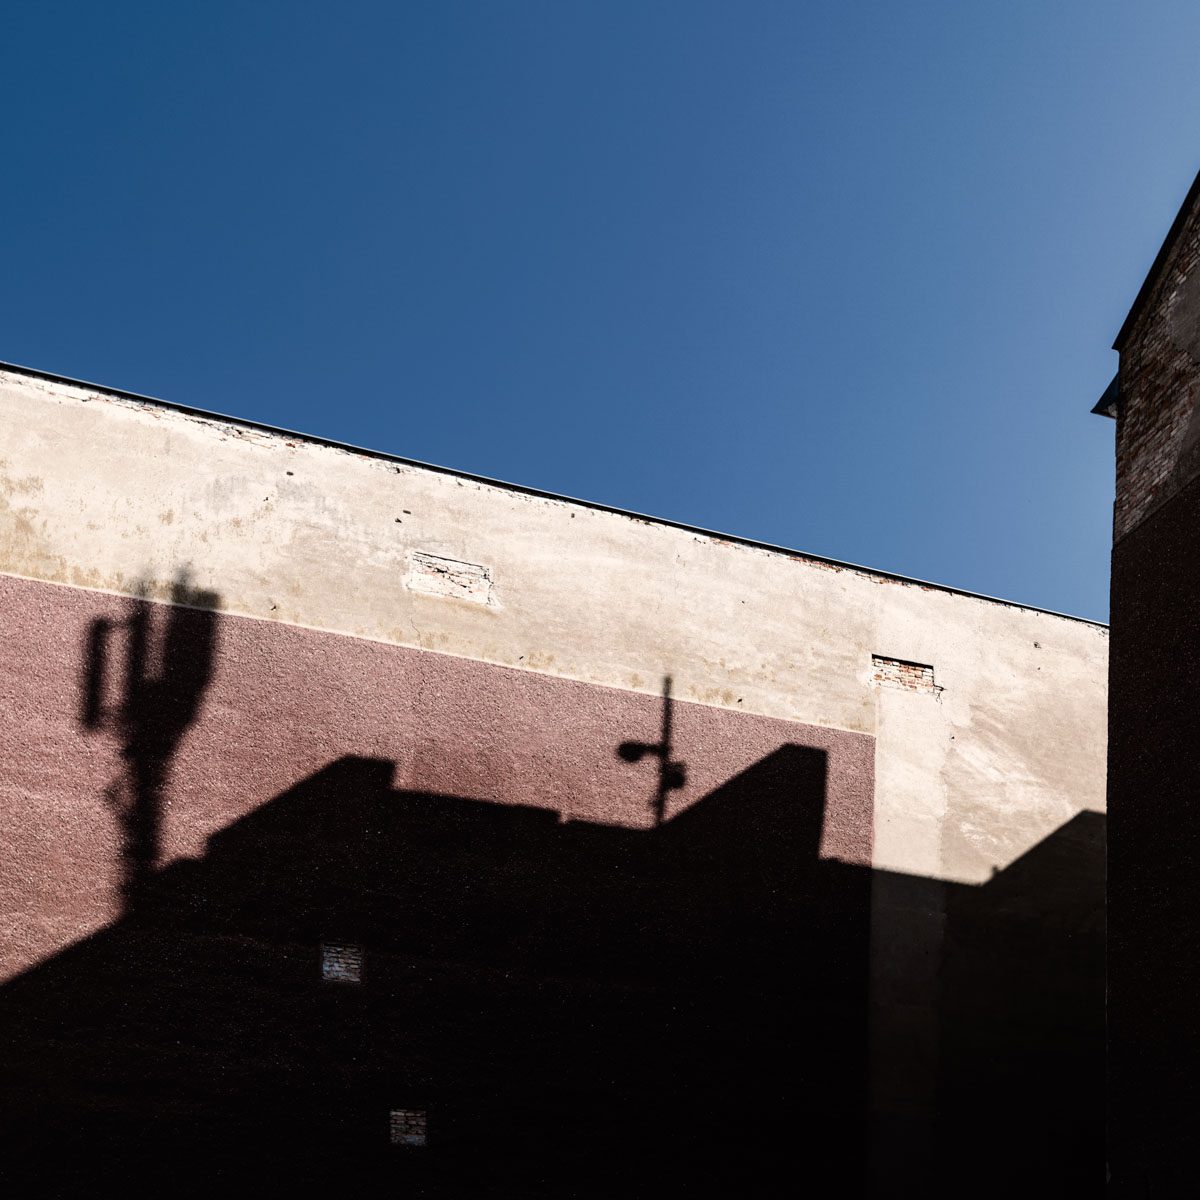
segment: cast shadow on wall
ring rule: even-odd
[[[663,820],[666,793],[686,768],[672,759],[670,691],[663,696],[663,737],[653,746],[612,739],[623,760],[659,759],[653,829],[561,820],[558,812],[392,788],[392,762],[342,757],[212,837],[203,860],[155,865],[167,768],[211,677],[215,640],[212,611],[131,602],[120,698],[109,705],[111,630],[93,629],[84,679],[83,724],[119,730],[129,770],[114,805],[124,832],[126,912],[118,922],[0,989],[0,1123],[5,1131],[0,1178],[84,1189],[110,1168],[153,1188],[237,1189],[258,1178],[300,1193],[320,1185],[403,1188],[416,1195],[774,1195],[778,1180],[837,1177],[839,1194],[863,1194],[873,1122],[868,1110],[871,893],[881,874],[819,857],[828,763],[823,750],[787,743],[673,818]],[[893,876],[904,904],[946,924],[937,998],[943,1035],[932,1137],[947,1181],[1001,1144],[1008,1158],[988,1174],[1062,1185],[1101,1169],[1097,1079],[1103,1080],[1103,826],[1086,813],[981,889]],[[428,1145],[389,1145],[391,1112],[427,1114]],[[359,982],[324,982],[321,948],[359,963]]]
[[[149,603],[145,598],[150,586],[141,584],[122,621],[98,617],[89,627],[80,721],[88,731],[105,731],[118,737],[127,769],[104,790],[105,803],[115,814],[121,830],[122,899],[127,914],[138,908],[152,883],[159,859],[165,784],[172,759],[186,730],[193,723],[211,677],[216,647],[217,593],[194,587],[186,569],[178,573],[169,590],[170,608]]]

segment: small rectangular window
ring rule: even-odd
[[[390,1141],[394,1145],[417,1147],[426,1145],[426,1111],[402,1109],[390,1111]]]
[[[322,979],[327,982],[342,983],[361,983],[363,954],[361,947],[356,945],[338,944],[323,944],[321,948],[321,963]]]

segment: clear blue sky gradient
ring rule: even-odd
[[[1110,344],[1200,162],[1200,6],[1192,2],[820,3],[305,3],[19,4],[5,14],[0,358],[457,468],[1097,619],[1106,616],[1114,425],[1087,412],[1116,369]]]

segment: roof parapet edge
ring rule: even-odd
[[[87,389],[201,418],[292,438],[348,452],[467,480],[508,491],[569,504],[703,536],[734,544],[906,584],[1034,612],[1108,630],[1108,623],[1038,606],[854,563],[667,518],[655,516],[439,465],[357,445],[159,398],[6,361],[0,359],[0,370]]]

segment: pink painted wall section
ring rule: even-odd
[[[164,785],[160,864],[205,854],[207,838],[345,754],[394,760],[394,787],[555,810],[565,818],[649,828],[658,777],[657,760],[624,761],[617,753],[620,743],[659,741],[664,703],[654,697],[456,658],[252,619],[191,612],[165,604],[140,604],[147,623],[144,710],[159,714],[175,681],[191,682],[198,694],[175,722]],[[6,979],[117,918],[121,910],[120,819],[128,739],[112,716],[126,687],[129,618],[140,603],[105,594],[0,576],[0,751],[3,755],[2,973]],[[668,794],[667,821],[786,743],[815,747],[828,755],[821,857],[871,864],[874,740],[868,736],[687,703],[672,703],[672,757],[685,765],[686,784]],[[108,717],[87,727],[84,714],[94,627],[110,622],[99,697]],[[195,645],[168,632],[179,616],[204,625],[209,668],[194,670]]]

